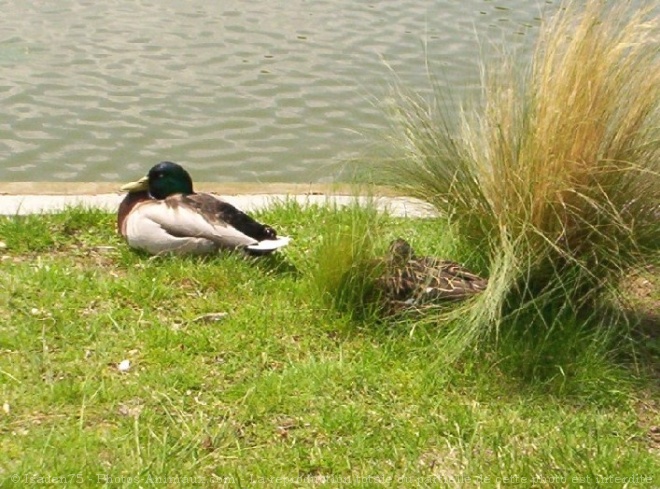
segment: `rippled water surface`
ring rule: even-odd
[[[407,87],[422,91],[428,90],[427,61],[441,85],[448,86],[458,98],[477,89],[479,52],[491,42],[526,48],[532,44],[545,3],[526,0],[408,0],[388,1],[322,0],[191,1],[177,0],[59,0],[55,2],[4,1],[0,33],[0,181],[122,181],[143,174],[152,164],[165,159],[176,160],[191,170],[196,181],[317,182],[335,179],[340,162],[367,153],[388,125],[383,106],[389,87],[397,79]]]

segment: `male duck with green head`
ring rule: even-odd
[[[287,245],[291,238],[278,236],[274,229],[258,222],[232,205],[209,194],[194,192],[192,180],[188,172],[178,164],[166,161],[152,167],[147,176],[135,182],[124,185],[121,189],[129,192],[120,205],[118,213],[118,230],[131,247],[144,250],[152,254],[174,253],[181,254],[206,254],[214,252],[221,248],[240,248],[256,254],[268,253]]]

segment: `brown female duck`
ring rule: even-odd
[[[458,263],[427,256],[420,257],[415,255],[411,245],[405,240],[398,238],[391,243],[383,265],[383,273],[376,279],[376,287],[380,294],[387,313],[391,314],[402,310],[420,308],[445,301],[462,300],[479,293],[487,287],[488,281],[474,274]]]

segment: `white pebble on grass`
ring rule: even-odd
[[[121,372],[127,372],[130,368],[131,365],[130,360],[127,359],[122,361],[118,364],[118,370]]]

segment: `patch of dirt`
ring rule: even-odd
[[[625,293],[636,308],[637,308],[652,315],[656,315],[660,317],[660,266],[650,265],[640,270],[632,273],[627,280],[623,288]]]
[[[648,395],[636,402],[635,408],[638,418],[638,425],[644,430],[646,439],[650,452],[660,456],[660,401]]]
[[[0,262],[10,262],[15,264],[32,263],[41,261],[56,260],[62,258],[75,257],[77,266],[84,269],[88,269],[89,267],[110,269],[109,273],[118,274],[122,272],[116,266],[116,260],[118,253],[116,247],[110,246],[76,247],[67,246],[45,251],[14,254],[4,253],[0,255]]]
[[[650,265],[642,269],[631,273],[625,282],[622,289],[627,301],[626,307],[629,311],[639,322],[636,328],[635,333],[639,342],[648,347],[649,354],[654,358],[655,352],[660,351],[660,265]],[[651,357],[651,367],[660,374],[660,363],[655,359]]]

